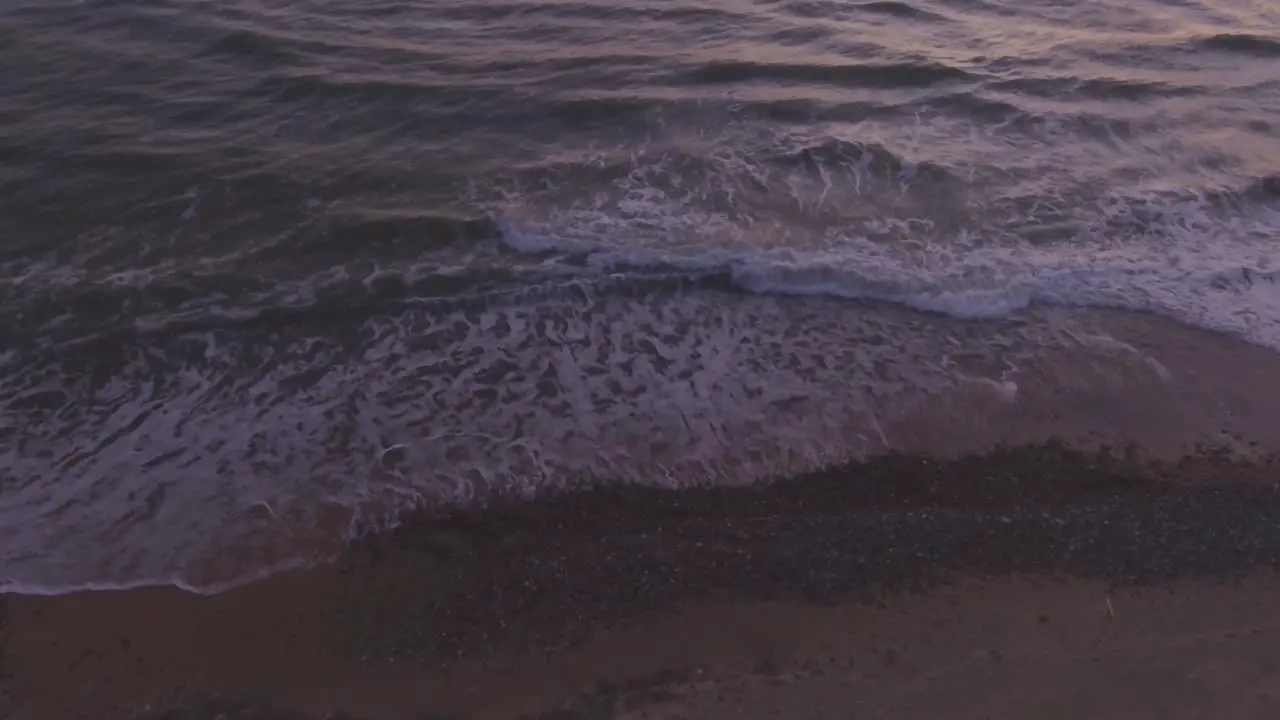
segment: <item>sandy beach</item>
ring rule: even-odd
[[[0,563],[0,720],[1280,720],[1280,0],[705,0],[0,0]]]
[[[334,565],[285,574],[207,598],[165,588],[4,599],[3,716],[7,718],[305,718],[922,717],[1272,717],[1280,708],[1280,583],[1272,574],[1280,556],[1280,499],[1269,463],[1232,461],[1213,453],[1167,465],[1042,445],[947,462],[895,456],[766,487],[674,492],[636,489],[586,493],[414,520],[392,534],[363,541]]]

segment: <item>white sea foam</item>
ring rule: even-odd
[[[425,307],[368,319],[357,331],[363,342],[347,344],[331,338],[183,334],[137,347],[124,357],[107,360],[108,379],[59,360],[0,379],[0,415],[21,431],[21,442],[6,449],[4,466],[13,484],[0,505],[0,559],[12,586],[55,588],[136,583],[138,577],[180,581],[192,588],[222,587],[266,567],[323,556],[352,531],[351,517],[364,528],[392,522],[405,507],[471,502],[495,494],[522,494],[599,482],[659,484],[743,483],[800,472],[868,454],[883,445],[879,421],[961,380],[945,359],[956,354],[987,357],[997,381],[1022,348],[1040,347],[1021,330],[967,329],[866,310],[842,301],[661,291],[638,302],[622,294],[564,296],[492,307],[437,310]]]
[[[1229,333],[1280,350],[1280,207],[1254,203],[1240,212],[1222,213],[1200,196],[1185,194],[1171,197],[1113,198],[1099,209],[1095,223],[1056,243],[1036,243],[1002,225],[988,232],[966,231],[924,242],[885,241],[828,227],[808,249],[794,249],[789,233],[772,239],[757,233],[738,233],[722,247],[693,247],[646,241],[647,234],[634,232],[635,218],[613,218],[608,226],[598,212],[573,211],[541,220],[532,227],[510,222],[504,227],[503,244],[521,253],[562,253],[596,272],[663,269],[696,273],[727,272],[738,287],[752,292],[788,295],[818,295],[895,303],[918,310],[972,319],[1001,317],[1037,304],[1123,309],[1157,313],[1197,327]],[[649,216],[670,214],[667,207],[653,206],[641,220],[642,226],[654,225]]]
[[[74,581],[62,584],[43,584],[27,582],[0,577],[0,594],[8,594],[38,596],[56,596],[82,592],[113,592],[158,587],[172,587],[191,594],[211,596],[288,571],[315,567],[321,559],[299,557],[270,565],[251,567],[225,581],[212,583],[192,584],[183,575],[165,576],[144,576],[120,582],[102,581]]]

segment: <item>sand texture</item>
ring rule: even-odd
[[[1280,499],[1273,465],[1208,454],[1169,465],[1042,445],[947,462],[894,456],[765,487],[673,492],[636,489],[585,493],[414,520],[394,533],[359,543],[337,564],[285,574],[207,598],[168,588],[3,599],[0,717],[22,720],[93,718],[692,718],[1024,718],[1258,718],[1280,716],[1280,585],[1272,574],[1280,559]]]

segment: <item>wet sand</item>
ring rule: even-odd
[[[1280,712],[1280,583],[1280,500],[1275,463],[1233,460],[1212,451],[1171,464],[1039,445],[950,461],[891,456],[770,486],[677,492],[637,489],[591,492],[414,520],[396,532],[364,541],[331,566],[289,573],[208,598],[162,588],[49,597],[4,597],[0,718],[315,718],[910,717],[1007,718],[1040,717],[1276,717]]]

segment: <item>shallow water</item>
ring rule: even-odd
[[[1148,2],[590,2],[0,1],[0,327],[0,584],[29,592],[162,581],[206,590],[328,554],[351,533],[387,526],[404,510],[604,481],[683,485],[757,482],[906,445],[895,430],[943,398],[978,388],[1002,402],[1057,384],[1066,400],[1113,385],[1081,386],[1072,373],[1027,374],[1087,345],[1093,362],[1165,379],[1161,347],[1219,341],[1280,350],[1280,9],[1262,0]],[[1141,312],[1155,323],[1144,347],[1110,335],[1096,308]],[[1251,388],[1267,393],[1266,360],[1221,364],[1196,371],[1258,376]]]

